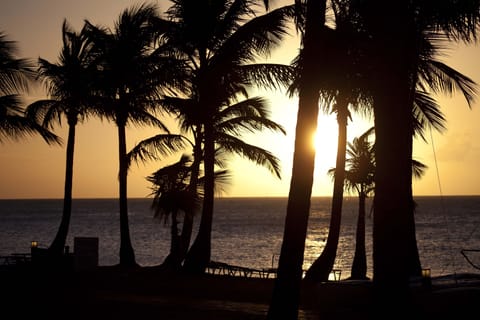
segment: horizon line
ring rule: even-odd
[[[216,196],[215,199],[240,199],[244,198],[253,199],[257,198],[260,199],[288,199],[288,195],[284,196],[272,195],[259,196],[257,195],[253,196],[241,195],[239,196]],[[476,197],[480,196],[480,194],[459,194],[439,195],[431,194],[429,195],[413,195],[414,199],[416,197]],[[65,198],[59,197],[54,197],[50,198],[44,197],[30,197],[8,198],[1,198],[0,196],[0,201],[7,200],[62,200]],[[76,197],[71,200],[112,200],[119,199],[118,197]],[[310,198],[332,198],[332,195],[314,195]],[[149,199],[154,199],[150,196],[148,197],[129,197],[128,200]],[[358,198],[358,195],[348,195],[343,198]],[[368,197],[371,199],[374,197]]]

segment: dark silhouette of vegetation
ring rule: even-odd
[[[345,189],[348,191],[356,191],[358,195],[358,214],[356,232],[354,257],[351,268],[351,279],[358,279],[362,280],[367,279],[367,262],[365,240],[366,199],[374,190],[375,159],[374,154],[374,146],[368,139],[373,132],[373,127],[359,137],[354,138],[353,142],[348,144],[345,177]],[[335,174],[335,169],[330,169],[329,174]]]
[[[28,88],[32,72],[26,61],[12,56],[14,46],[0,33],[1,66],[0,71],[0,134],[2,138],[16,138],[39,132],[49,144],[60,140],[46,128],[62,113],[66,115],[69,127],[64,209],[61,225],[51,248],[57,252],[63,249],[70,219],[75,126],[88,112],[83,108],[92,103],[99,116],[115,121],[118,131],[120,230],[120,266],[137,266],[129,230],[127,198],[127,175],[131,160],[158,159],[158,154],[165,155],[180,151],[184,146],[185,136],[171,134],[157,115],[166,110],[179,118],[182,132],[193,137],[193,163],[183,158],[178,164],[158,170],[148,179],[156,186],[154,207],[161,216],[170,217],[172,238],[169,259],[177,270],[184,260],[183,268],[192,273],[203,273],[210,261],[211,237],[214,207],[215,167],[226,167],[216,154],[235,153],[264,166],[280,178],[280,166],[277,158],[268,151],[246,143],[240,139],[242,131],[255,132],[265,128],[283,132],[283,128],[269,119],[265,99],[249,96],[249,89],[254,85],[273,88],[290,85],[293,77],[292,68],[284,65],[255,63],[255,59],[280,44],[287,31],[287,23],[294,15],[294,6],[287,6],[256,17],[259,2],[268,8],[269,1],[233,1],[177,0],[167,11],[167,20],[159,17],[156,6],[144,4],[124,10],[112,30],[85,21],[84,29],[78,36],[64,24],[63,61],[57,66],[40,59],[41,76],[50,81],[50,100],[33,104],[26,118],[20,105],[19,92]],[[444,129],[444,117],[429,93],[461,91],[470,106],[475,94],[473,81],[437,60],[443,41],[471,41],[476,39],[480,15],[480,1],[462,0],[436,2],[420,0],[412,1],[357,1],[295,0],[296,24],[302,39],[300,54],[295,64],[295,81],[291,88],[299,97],[292,172],[281,252],[267,319],[298,319],[303,259],[312,191],[315,154],[310,139],[317,126],[320,99],[333,104],[340,125],[331,221],[327,245],[319,260],[324,267],[312,278],[325,279],[332,268],[338,242],[344,185],[355,186],[359,195],[356,253],[352,268],[352,277],[364,279],[366,270],[365,247],[365,200],[374,184],[373,261],[375,297],[377,305],[401,311],[400,316],[408,316],[410,299],[409,278],[420,273],[420,262],[416,243],[412,178],[423,171],[412,158],[413,137],[423,136],[426,128]],[[351,106],[355,106],[365,96],[373,111],[376,134],[374,176],[372,172],[372,146],[362,137],[352,145],[361,156],[357,163],[346,155],[346,130]],[[156,126],[162,133],[144,141],[127,153],[126,128],[128,124]],[[202,212],[199,233],[188,253],[196,202],[199,198],[200,172],[202,165],[204,171]],[[336,28],[326,25],[327,4],[332,4]],[[62,80],[76,81],[75,69],[87,80],[76,86]],[[183,232],[178,234],[179,211],[184,213]]]
[[[286,32],[284,21],[292,12],[291,8],[278,9],[268,14],[251,19],[254,10],[252,1],[215,2],[207,1],[179,1],[167,10],[168,19],[173,25],[164,36],[179,56],[188,62],[192,70],[191,89],[188,105],[196,109],[188,113],[189,126],[194,126],[195,139],[199,138],[204,148],[195,149],[194,156],[203,160],[205,179],[203,204],[199,232],[186,257],[183,268],[190,273],[203,273],[210,261],[212,224],[214,201],[214,180],[215,154],[217,147],[227,152],[236,153],[266,167],[279,176],[279,160],[267,151],[244,142],[237,137],[242,130],[255,131],[265,128],[276,130],[282,130],[279,125],[269,120],[263,99],[249,97],[248,89],[251,85],[272,86],[290,83],[291,70],[288,66],[272,64],[258,64],[254,62],[258,55],[263,55],[279,42],[281,38]]]
[[[190,182],[192,169],[191,168],[191,159],[186,156],[182,156],[180,160],[172,165],[161,168],[148,177],[147,180],[153,184],[152,193],[154,196],[152,206],[156,217],[164,219],[166,224],[170,217],[171,235],[171,241],[170,252],[162,265],[168,269],[179,270],[184,257],[183,252],[187,251],[183,246],[184,244],[178,230],[178,216],[181,212],[185,215],[194,213],[200,205],[200,199],[196,193],[189,192]]]
[[[41,126],[35,119],[25,116],[24,109],[22,105],[21,93],[28,93],[30,83],[35,79],[34,64],[29,60],[17,57],[17,46],[15,42],[10,40],[4,32],[0,32],[0,143],[8,139],[18,140],[28,135],[40,134],[48,144],[61,144],[61,139],[50,131]]]
[[[63,44],[58,63],[52,63],[44,59],[39,58],[39,77],[44,80],[50,99],[39,100],[28,106],[27,113],[30,117],[37,118],[41,121],[44,127],[53,129],[53,123],[60,123],[63,116],[67,119],[67,123],[69,128],[68,133],[66,152],[66,158],[63,211],[61,221],[55,237],[48,249],[51,254],[58,257],[63,254],[70,223],[72,203],[73,170],[76,127],[77,123],[87,117],[88,113],[94,112],[92,98],[92,90],[91,85],[95,70],[94,57],[91,53],[92,41],[86,36],[84,28],[80,33],[76,33],[69,25],[65,19],[62,26],[62,36]]]
[[[178,228],[180,214],[187,215],[194,214],[200,208],[203,192],[203,177],[197,177],[197,183],[195,192],[190,191],[192,177],[192,160],[189,156],[183,155],[179,161],[171,165],[161,168],[148,177],[147,180],[153,184],[152,188],[154,197],[152,207],[157,218],[162,218],[167,224],[170,217],[171,237],[171,243],[170,252],[160,267],[165,270],[180,271],[187,250],[184,246],[186,243],[183,238],[186,232],[184,224],[180,234]],[[216,186],[226,184],[229,178],[227,170],[215,171],[215,180]],[[190,220],[184,218],[182,223],[189,222]]]
[[[156,49],[156,31],[152,23],[157,17],[157,8],[153,5],[143,4],[139,6],[134,6],[122,12],[112,31],[86,21],[86,27],[98,53],[99,73],[96,83],[98,96],[102,99],[102,111],[104,115],[115,122],[118,128],[119,148],[119,190],[120,212],[120,266],[131,267],[137,265],[133,248],[131,243],[128,218],[127,191],[127,178],[129,162],[126,149],[126,127],[129,122],[137,125],[148,124],[159,128],[165,132],[169,132],[166,126],[152,113],[156,111],[156,103],[163,91],[167,91],[169,85],[175,86],[176,81],[174,69],[176,65],[171,63],[171,59],[163,59]]]
[[[311,134],[316,131],[317,126],[318,106],[319,97],[318,74],[315,66],[318,61],[322,61],[327,53],[320,46],[326,36],[324,30],[326,7],[326,0],[311,0],[306,2],[305,27],[302,36],[302,45],[298,67],[298,88],[299,100],[295,138],[292,173],[288,199],[284,233],[278,265],[278,270],[267,318],[272,319],[297,319],[303,270],[303,258],[308,222],[314,170],[315,151],[311,146]]]
[[[331,215],[328,236],[323,251],[306,272],[304,280],[308,282],[316,282],[327,281],[334,265],[340,234],[343,198],[345,167],[345,159],[347,144],[347,126],[351,116],[350,110],[355,111],[361,111],[365,114],[371,113],[369,94],[364,83],[364,67],[362,63],[363,56],[359,44],[364,36],[359,31],[356,25],[356,19],[355,12],[350,11],[348,5],[345,1],[331,1],[331,8],[335,17],[335,30],[327,27],[325,31],[329,36],[325,37],[325,41],[322,45],[332,52],[327,59],[318,62],[318,67],[326,80],[321,83],[320,90],[323,98],[322,105],[327,108],[332,105],[330,112],[337,114],[338,134],[336,164],[337,171],[333,181],[333,192],[331,208]]]

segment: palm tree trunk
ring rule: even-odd
[[[340,234],[344,184],[345,170],[345,164],[347,140],[348,103],[348,100],[340,97],[336,107],[337,109],[338,135],[336,165],[335,170],[333,194],[331,216],[329,230],[326,244],[320,256],[314,262],[305,275],[305,281],[312,282],[318,282],[327,281],[330,273],[333,268],[336,256]]]
[[[120,266],[125,267],[129,267],[136,266],[134,251],[131,243],[129,227],[127,197],[127,180],[128,168],[127,164],[126,139],[125,125],[118,124],[119,150],[119,198],[120,220]]]
[[[317,126],[318,102],[318,90],[311,90],[307,94],[306,89],[300,96],[296,131],[295,148],[290,189],[287,206],[287,211],[282,245],[279,259],[277,277],[274,287],[272,300],[268,313],[268,319],[297,319],[300,299],[300,290],[303,271],[303,258],[308,224],[313,177],[315,152],[311,146],[311,133]]]
[[[212,123],[205,123],[205,156],[204,160],[205,172],[205,177],[204,196],[202,212],[199,229],[198,233],[192,246],[188,252],[184,264],[184,268],[188,273],[199,274],[203,274],[210,262],[211,254],[211,235],[213,219],[214,199],[214,173],[215,151],[214,129]]]
[[[359,202],[358,205],[358,215],[357,222],[356,235],[355,250],[354,257],[351,269],[351,279],[360,280],[367,279],[367,261],[366,256],[365,235],[366,199],[366,195],[364,191],[360,191],[358,195]]]
[[[66,165],[64,189],[64,197],[62,219],[56,235],[48,251],[54,255],[59,255],[63,254],[64,249],[68,233],[71,218],[72,198],[73,171],[75,139],[76,127],[76,120],[73,124],[69,122],[69,128],[66,155]]]
[[[295,145],[292,171],[283,238],[278,266],[278,271],[273,290],[272,298],[266,319],[279,319],[294,320],[298,318],[305,243],[307,232],[314,171],[315,151],[311,144],[311,137],[317,128],[319,90],[315,85],[316,73],[313,68],[318,58],[317,54],[320,40],[320,31],[324,24],[326,5],[326,0],[308,0],[307,5],[306,29],[303,44],[304,64],[300,75],[301,81],[295,138]]]
[[[369,28],[372,32],[372,40],[373,46],[370,53],[374,66],[372,77],[372,87],[375,131],[376,135],[375,148],[376,163],[373,232],[373,279],[375,304],[383,306],[383,310],[398,310],[398,318],[411,318],[415,310],[409,285],[411,249],[410,236],[415,226],[411,224],[412,204],[412,128],[413,122],[412,107],[412,77],[415,73],[416,36],[413,19],[407,2],[399,0],[393,1],[370,1],[371,11]],[[377,316],[385,315],[379,309]]]
[[[183,261],[188,251],[190,245],[191,237],[193,230],[193,225],[195,209],[191,207],[192,211],[185,212],[181,236],[181,243],[182,247],[181,260]],[[200,167],[201,159],[201,148],[197,148],[200,150],[194,150],[194,159],[192,165],[192,169],[190,181],[189,186],[189,191],[192,195],[192,198],[197,199],[197,189]],[[195,155],[198,154],[198,156]]]
[[[183,221],[182,230],[181,234],[178,240],[178,249],[173,258],[172,249],[162,265],[163,265],[176,271],[180,270],[188,252],[189,247],[193,230],[193,225],[195,209],[190,207],[185,213]],[[189,191],[192,195],[192,198],[196,199],[197,195],[197,191],[196,190],[198,182],[199,168],[201,160],[199,159],[194,159],[192,166],[191,178],[189,185]]]

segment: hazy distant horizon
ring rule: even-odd
[[[218,196],[214,199],[253,199],[257,198],[260,199],[288,199],[288,196]],[[480,197],[480,194],[460,194],[456,195],[452,194],[450,195],[413,195],[414,198],[440,197]],[[0,201],[17,200],[63,200],[63,198],[37,198],[33,197],[31,198],[0,198]],[[80,198],[74,198],[71,200],[115,200],[119,197],[88,197],[84,198],[78,197]],[[129,197],[128,200],[149,199],[153,199],[153,197]],[[332,198],[332,196],[321,195],[317,196],[312,196],[311,199],[318,198]],[[355,195],[346,195],[343,199],[356,198],[358,197]],[[366,199],[373,199],[373,195],[372,197]]]

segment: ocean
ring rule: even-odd
[[[218,198],[215,202],[212,237],[212,260],[240,266],[263,269],[277,266],[282,241],[287,198]],[[431,269],[432,276],[439,276],[463,273],[476,273],[480,271],[468,263],[460,250],[480,250],[480,196],[445,196],[441,197],[415,197],[417,208],[415,217],[416,223],[417,241],[422,267]],[[61,219],[63,199],[40,199],[36,200],[0,200],[0,255],[30,252],[30,241],[37,241],[40,247],[48,247],[55,235]],[[119,261],[119,220],[118,199],[74,199],[72,215],[67,245],[73,248],[74,237],[97,237],[99,241],[99,265],[116,265]],[[143,266],[153,266],[161,263],[168,253],[170,242],[170,228],[164,222],[153,217],[150,198],[140,199],[128,199],[129,210],[130,232],[137,263]],[[304,259],[304,270],[308,268],[322,251],[328,232],[331,197],[314,197],[312,201]],[[357,198],[351,197],[344,200],[340,239],[334,268],[341,270],[341,278],[349,277],[354,252],[357,211]],[[366,217],[366,233],[368,276],[372,276],[372,218]],[[480,266],[480,253],[472,252],[470,258]],[[200,217],[197,215],[193,238],[195,237]],[[371,208],[368,201],[367,212]]]

